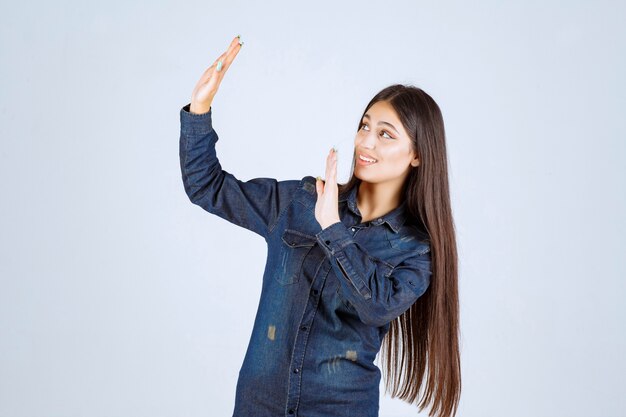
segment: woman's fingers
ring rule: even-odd
[[[328,185],[330,180],[331,180],[331,160],[332,152],[333,151],[329,152],[326,159],[325,178],[325,185]]]
[[[212,65],[207,68],[201,78],[201,82],[204,83],[208,82],[212,75],[216,73],[219,75],[224,72],[229,64],[233,58],[228,58],[233,55],[232,53],[240,49],[238,37],[234,37],[226,51],[225,51],[214,61]],[[222,61],[222,67],[220,71],[216,71],[219,61]]]
[[[333,156],[334,160],[332,168],[333,173],[332,174],[332,180],[334,185],[336,185],[337,181],[336,182],[337,174],[338,156],[336,151],[333,151]]]
[[[328,154],[326,160],[325,179],[325,185],[332,184],[336,184],[337,160],[337,154],[331,149]]]
[[[333,148],[330,153],[331,162],[330,165],[330,175],[329,177],[333,183],[334,185],[336,181],[336,171],[337,159],[337,155]]]
[[[223,72],[233,59],[233,52],[238,51],[240,48],[239,41],[239,37],[234,37],[227,49],[227,50],[222,53],[219,58],[215,61],[213,65],[217,66],[219,61],[222,61],[222,67],[219,72]]]
[[[239,38],[235,37],[232,42],[223,59],[223,66],[220,72],[223,72],[227,71],[236,56],[242,47],[239,43]]]

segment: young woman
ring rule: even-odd
[[[378,416],[380,369],[373,363],[379,351],[384,351],[386,387],[392,394],[423,409],[430,404],[430,416],[455,416],[461,392],[456,241],[449,194],[444,126],[440,109],[429,95],[414,86],[392,85],[379,92],[366,106],[355,136],[351,178],[345,185],[336,183],[337,154],[331,149],[326,159],[325,180],[308,175],[299,180],[278,181],[271,178],[256,178],[243,182],[221,167],[214,148],[219,138],[212,125],[212,101],[223,78],[243,44],[236,36],[226,51],[204,72],[193,92],[191,102],[181,109],[180,162],[185,190],[191,201],[209,212],[265,237],[268,245],[268,255],[255,322],[237,384],[234,417],[279,417]],[[246,280],[235,273],[229,279]]]

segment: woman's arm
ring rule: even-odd
[[[243,182],[222,168],[217,156],[215,146],[218,136],[212,125],[212,105],[206,113],[198,114],[190,113],[190,104],[186,104],[180,111],[180,164],[184,188],[191,202],[216,215],[232,223],[250,230],[266,238],[273,227],[283,209],[288,206],[301,180],[278,181],[272,178],[256,178]]]
[[[316,238],[326,254],[340,283],[343,296],[353,305],[363,323],[378,327],[383,326],[402,314],[427,290],[431,275],[431,261],[429,247],[426,242],[412,255],[393,268],[377,259],[370,257],[366,249],[357,243],[348,229],[342,222],[336,222],[318,232]]]

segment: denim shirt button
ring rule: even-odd
[[[295,368],[294,371],[294,373],[297,373],[295,374],[299,373],[299,369],[297,368]]]
[[[294,414],[294,410],[293,409],[289,409],[288,412],[290,414]]]
[[[300,330],[305,331],[307,330],[307,327],[306,326],[302,326],[301,325]]]
[[[319,291],[316,289],[314,289],[313,292],[314,295],[318,295]]]
[[[331,243],[330,240],[325,240],[326,245],[327,244],[330,244]]]
[[[355,229],[354,226],[353,228],[352,226],[351,231],[353,231],[354,233]]]

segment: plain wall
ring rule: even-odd
[[[183,190],[178,155],[179,109],[188,103],[198,78],[239,33],[245,43],[213,102],[214,126],[220,137],[217,149],[223,168],[244,180],[256,177],[293,179],[324,174],[325,155],[332,145],[339,147],[339,182],[347,181],[355,132],[363,107],[376,92],[392,83],[414,84],[429,93],[441,107],[446,125],[450,180],[459,249],[463,387],[459,417],[626,416],[623,377],[626,372],[625,280],[626,144],[625,140],[626,4],[606,1],[432,2],[237,2],[164,1],[118,2],[1,2],[0,13],[0,417],[232,416],[237,375],[247,346],[257,306],[266,252],[264,239],[193,206]],[[385,395],[381,401],[380,417],[416,416],[417,408]],[[249,255],[245,263],[236,254],[243,250]]]

